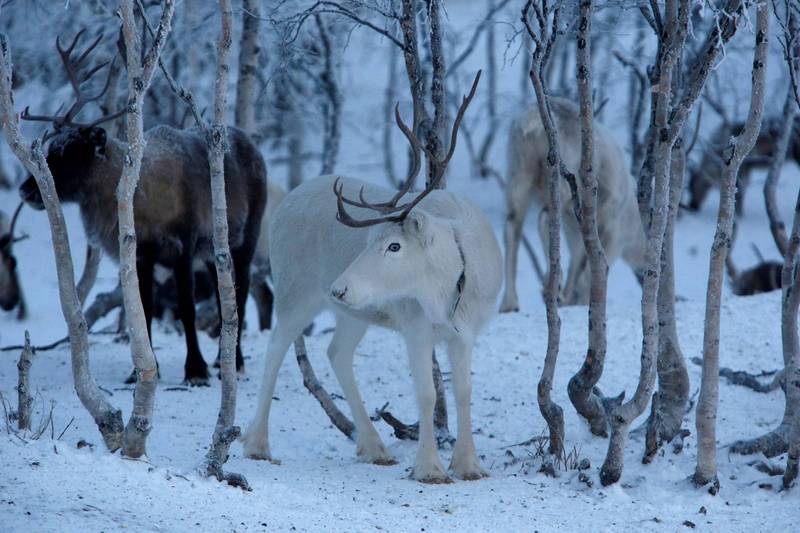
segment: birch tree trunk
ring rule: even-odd
[[[250,135],[254,134],[256,130],[256,122],[255,105],[257,94],[259,56],[261,52],[259,31],[261,11],[261,0],[243,0],[242,17],[242,35],[240,44],[235,106],[235,122],[238,127]]]
[[[326,108],[325,127],[322,159],[321,174],[333,174],[338,156],[341,137],[340,129],[342,100],[336,79],[333,48],[331,40],[331,31],[322,19],[321,15],[315,13],[315,20],[318,30],[322,48],[323,64],[323,69],[320,75],[320,81],[327,100]]]
[[[217,67],[214,88],[214,116],[213,123],[206,133],[209,158],[213,220],[213,243],[220,304],[221,333],[219,342],[221,382],[221,402],[211,446],[206,456],[206,474],[249,491],[247,480],[239,474],[224,473],[222,467],[228,458],[230,444],[240,435],[240,428],[234,425],[235,418],[237,382],[235,360],[238,325],[238,317],[235,286],[233,280],[233,266],[228,239],[228,225],[224,167],[224,157],[227,150],[227,130],[225,123],[228,87],[230,49],[232,40],[232,9],[230,0],[219,0],[221,26],[217,49]]]
[[[109,451],[114,452],[122,446],[123,434],[122,413],[108,402],[91,375],[88,355],[89,349],[88,332],[75,285],[74,271],[65,221],[53,180],[39,141],[35,140],[29,149],[21,136],[17,113],[14,108],[12,88],[12,64],[9,44],[4,34],[0,34],[0,119],[2,123],[4,136],[10,147],[24,167],[34,176],[46,209],[52,238],[62,313],[67,324],[70,342],[71,361],[75,390],[81,402],[93,418]]]
[[[786,404],[783,424],[787,425],[786,437],[788,452],[787,462],[782,485],[787,489],[793,486],[798,475],[800,456],[800,343],[797,324],[800,293],[798,286],[800,279],[800,269],[796,269],[796,260],[800,242],[800,191],[799,189],[795,210],[793,225],[782,272],[782,344],[785,367],[785,394]]]
[[[82,306],[86,303],[86,299],[91,291],[96,281],[102,256],[102,249],[87,243],[85,263],[83,272],[77,286],[77,291],[79,300]]]
[[[645,227],[649,226],[645,259],[646,263],[641,306],[643,335],[639,381],[633,399],[623,404],[625,392],[614,398],[605,398],[603,402],[611,432],[607,454],[600,472],[600,481],[605,486],[615,483],[620,479],[624,464],[624,450],[630,425],[645,410],[654,386],[659,337],[657,299],[661,269],[662,248],[667,219],[670,154],[676,137],[659,136],[658,143],[653,150],[655,175],[653,190],[653,206],[651,212],[643,222]],[[681,53],[688,26],[688,1],[683,0],[679,10],[678,0],[667,0],[665,4],[663,38],[659,55],[660,80],[654,96],[657,100],[653,118],[657,131],[668,132],[673,70]]]
[[[30,385],[29,378],[30,370],[34,353],[30,343],[30,334],[26,329],[24,334],[25,342],[23,349],[17,364],[18,374],[18,382],[17,387],[18,399],[17,418],[19,431],[31,430],[30,419],[30,408],[34,400],[30,395]]]
[[[769,220],[771,232],[776,245],[781,254],[785,256],[788,246],[785,225],[777,208],[776,189],[786,158],[786,154],[792,132],[797,111],[797,104],[794,98],[793,89],[790,85],[787,91],[787,95],[780,118],[781,122],[779,135],[776,141],[776,148],[771,160],[769,170],[764,185],[764,195],[766,210]]]
[[[570,380],[568,386],[569,397],[579,414],[586,418],[594,435],[607,436],[607,423],[600,399],[592,392],[602,374],[607,349],[606,326],[606,310],[608,265],[599,235],[597,221],[597,198],[598,184],[593,169],[593,104],[592,100],[591,39],[592,0],[581,0],[576,44],[577,64],[577,81],[580,107],[581,153],[579,174],[581,186],[581,215],[579,221],[590,270],[590,297],[588,313],[588,347],[585,359],[580,369]]]
[[[561,322],[558,312],[558,302],[562,273],[560,261],[561,199],[560,191],[561,165],[557,128],[552,118],[548,95],[543,81],[545,68],[558,33],[559,7],[555,8],[551,29],[547,6],[541,6],[542,18],[536,18],[539,25],[539,32],[534,31],[530,21],[531,17],[530,12],[533,7],[533,0],[528,0],[522,11],[522,18],[533,44],[529,77],[537,98],[539,112],[548,138],[548,193],[547,197],[548,253],[549,268],[544,294],[548,331],[548,335],[544,366],[537,387],[537,401],[540,412],[548,425],[549,437],[549,453],[556,457],[562,456],[564,451],[564,425],[563,410],[551,397],[552,385],[559,351]]]
[[[120,276],[127,329],[130,340],[132,358],[137,379],[134,391],[133,411],[125,430],[123,454],[137,459],[146,453],[146,439],[152,427],[152,414],[158,375],[155,357],[150,344],[145,315],[140,295],[137,268],[137,247],[134,214],[134,195],[138,184],[145,144],[142,115],[144,99],[169,31],[174,10],[173,0],[165,0],[156,36],[150,49],[141,61],[141,46],[134,16],[134,0],[121,0],[122,28],[127,54],[128,95],[127,138],[128,145],[117,193],[119,228]]]
[[[679,344],[675,313],[675,276],[674,251],[674,231],[681,194],[685,169],[685,154],[680,137],[673,147],[670,168],[669,200],[666,230],[662,247],[661,260],[661,271],[657,299],[657,309],[659,326],[657,370],[659,390],[652,397],[651,412],[646,424],[646,438],[643,462],[650,463],[662,445],[676,438],[686,436],[689,432],[682,429],[682,423],[689,395],[689,378],[683,354]]]
[[[765,2],[756,5],[757,11],[754,60],[752,75],[752,87],[750,108],[744,129],[724,156],[720,202],[715,235],[711,250],[705,315],[703,349],[703,364],[701,386],[696,415],[696,425],[698,441],[698,453],[697,464],[693,479],[696,485],[701,486],[711,483],[718,484],[716,458],[716,418],[719,395],[719,375],[720,310],[724,265],[730,243],[733,224],[734,194],[738,172],[742,162],[754,145],[761,126],[764,102],[764,84],[768,47],[769,7]]]
[[[789,449],[790,435],[797,408],[792,409],[789,402],[788,387],[784,387],[786,402],[783,418],[776,428],[756,438],[735,442],[730,448],[733,453],[746,454],[762,453],[768,457],[774,457],[783,453]],[[784,264],[782,273],[783,301],[782,312],[784,316],[782,323],[784,374],[789,368],[792,353],[796,350],[796,342],[791,339],[798,334],[792,329],[785,329],[792,323],[786,319],[787,307],[787,300],[791,287],[797,287],[797,282],[793,280],[791,271],[796,261],[796,257],[800,244],[790,239],[785,241]],[[788,60],[790,77],[789,98],[793,99],[796,106],[800,106],[800,93],[796,85],[800,71],[800,39],[795,37],[794,46],[789,48]],[[782,221],[773,200],[767,197],[767,210],[774,237],[785,233]],[[791,42],[790,35],[796,35],[797,16],[787,9],[787,23],[784,29],[787,44]],[[765,196],[774,194],[774,187],[777,183],[777,176],[773,176],[772,165],[765,184]],[[793,107],[790,112],[784,105],[784,117],[797,113],[797,107]],[[796,218],[793,224],[792,235],[798,222]]]

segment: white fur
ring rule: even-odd
[[[261,223],[260,231],[254,256],[254,266],[259,267],[269,264],[269,230],[270,222],[273,218],[277,210],[278,205],[281,203],[286,194],[282,188],[271,180],[267,181],[267,201]]]
[[[434,391],[431,353],[436,343],[445,342],[452,369],[458,421],[458,434],[450,468],[456,477],[473,480],[486,475],[479,463],[471,433],[470,408],[471,385],[470,374],[471,350],[478,332],[491,319],[501,282],[501,254],[490,224],[481,211],[471,203],[445,191],[435,191],[425,198],[403,223],[386,223],[363,229],[351,228],[336,221],[336,199],[333,192],[334,176],[324,176],[305,183],[287,195],[279,207],[270,226],[269,247],[275,286],[276,325],[269,342],[258,409],[243,439],[247,457],[269,459],[268,418],[278,370],[292,342],[323,308],[335,312],[336,329],[327,352],[351,411],[356,430],[357,454],[362,461],[385,465],[394,462],[370,420],[359,393],[352,368],[354,350],[370,323],[398,331],[405,340],[420,413],[420,441],[412,478],[423,481],[440,482],[449,480],[437,454],[433,425]],[[356,197],[362,185],[369,201],[386,201],[393,192],[387,189],[348,178],[343,179],[345,196]],[[457,296],[457,283],[463,270],[466,279],[456,311],[452,312]],[[374,217],[376,213],[351,207],[349,211],[358,218]],[[401,244],[398,252],[387,251],[391,243]]]
[[[533,106],[512,124],[509,135],[508,152],[507,220],[505,231],[505,289],[500,312],[518,311],[519,307],[516,286],[517,255],[524,221],[532,203],[536,203],[540,211],[539,232],[543,247],[547,250],[547,229],[543,210],[546,206],[549,172],[547,167],[548,139],[537,106]],[[644,266],[645,239],[637,206],[634,183],[627,169],[626,158],[610,132],[596,121],[594,127],[594,156],[593,167],[598,183],[597,219],[600,238],[610,267],[620,255],[638,275]],[[589,277],[585,251],[579,225],[574,214],[572,197],[567,183],[561,179],[562,221],[570,256],[569,270],[564,288],[563,302],[567,304],[586,303],[589,295]],[[578,106],[566,100],[550,97],[552,115],[557,126],[560,155],[567,169],[577,176],[580,163],[580,127]]]

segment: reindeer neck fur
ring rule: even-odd
[[[103,154],[97,153],[86,174],[81,191],[77,199],[80,209],[82,221],[89,241],[102,247],[107,254],[116,260],[119,254],[118,237],[117,188],[121,175],[126,148],[125,144],[115,139],[109,138]]]

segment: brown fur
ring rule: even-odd
[[[153,312],[153,266],[159,264],[173,269],[179,286],[179,302],[187,343],[186,380],[193,384],[206,384],[208,375],[206,365],[200,354],[195,331],[192,263],[196,257],[210,261],[213,257],[212,235],[213,231],[209,167],[205,140],[198,130],[179,130],[166,126],[158,126],[147,131],[139,183],[134,199],[139,279],[149,330]],[[95,127],[90,129],[65,128],[54,137],[48,148],[48,161],[61,201],[78,203],[87,235],[111,257],[118,260],[118,225],[116,193],[126,152],[126,145],[115,139],[106,139],[105,130]],[[233,260],[241,331],[249,280],[250,264],[254,254],[266,200],[266,170],[263,158],[244,132],[235,128],[228,128],[228,150],[224,161],[230,247]],[[24,199],[37,208],[42,208],[41,197],[32,176],[19,188]],[[237,343],[237,368],[243,369],[243,359]]]

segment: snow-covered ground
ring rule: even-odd
[[[198,477],[195,471],[210,441],[219,401],[219,386],[191,389],[181,386],[185,351],[183,338],[156,325],[153,342],[162,372],[146,461],[129,461],[107,453],[94,424],[73,392],[67,347],[40,353],[35,357],[30,381],[36,392],[34,425],[46,420],[52,408],[52,424],[37,441],[12,435],[0,421],[0,531],[146,530],[400,530],[519,531],[590,530],[673,531],[691,527],[716,531],[790,530],[797,527],[800,492],[778,492],[779,481],[747,465],[753,459],[729,455],[724,447],[735,439],[759,434],[778,424],[783,408],[782,393],[758,394],[722,383],[718,430],[721,491],[714,497],[687,482],[695,464],[695,437],[687,437],[684,452],[675,456],[669,448],[650,465],[641,465],[643,438],[634,434],[628,445],[622,482],[602,489],[596,476],[606,450],[606,441],[592,436],[567,401],[566,381],[580,367],[586,346],[586,307],[562,308],[562,341],[553,397],[565,410],[567,448],[590,461],[589,484],[579,480],[577,470],[564,471],[555,479],[537,472],[536,446],[517,444],[546,433],[534,396],[545,352],[546,328],[539,284],[521,253],[519,283],[523,312],[497,317],[476,345],[473,368],[473,420],[478,450],[490,479],[430,487],[407,479],[417,444],[396,440],[382,421],[377,428],[400,464],[384,468],[355,462],[355,446],[335,430],[304,386],[291,354],[281,370],[271,420],[271,448],[281,465],[245,460],[237,443],[226,468],[245,474],[254,490],[248,493]],[[23,323],[15,322],[12,314],[0,314],[0,345],[20,343],[27,328],[35,345],[46,343],[64,335],[46,216],[25,209],[18,227],[32,237],[16,246],[30,317]],[[372,37],[356,31],[349,46],[343,78],[346,94],[375,95],[366,113],[357,98],[348,99],[341,170],[352,175],[383,182],[378,149],[379,108],[385,76],[363,76],[364,71],[383,72],[381,59],[368,52]],[[780,367],[780,293],[737,299],[727,288],[722,306],[722,365],[754,372]],[[717,197],[713,193],[701,214],[682,214],[675,237],[679,333],[685,357],[700,356],[709,246],[713,235]],[[607,394],[632,393],[638,376],[641,339],[639,288],[629,270],[619,263],[610,275],[607,366],[599,387]],[[417,419],[410,376],[400,338],[373,327],[356,351],[356,373],[369,412],[389,403],[393,413],[407,422]],[[128,419],[133,390],[121,384],[130,369],[129,347],[106,336],[92,336],[91,354],[93,375]],[[756,243],[767,258],[776,258],[759,192],[764,175],[755,176],[733,257],[740,269],[756,264],[749,243]],[[256,332],[253,305],[243,342],[248,374],[239,381],[238,422],[245,425],[255,408],[268,332]],[[488,213],[501,239],[505,204],[496,184],[470,179],[464,151],[458,150],[448,187],[473,199]],[[330,319],[322,317],[307,344],[312,364],[330,393],[340,392],[325,356]],[[510,117],[516,106],[520,69],[516,63],[501,70],[502,113]],[[790,217],[800,177],[797,167],[788,165],[777,192],[785,218]],[[0,352],[0,393],[15,404],[16,352]],[[65,208],[77,272],[82,270],[85,240],[75,206]],[[95,293],[114,287],[115,266],[104,260]],[[9,211],[16,203],[16,193],[0,191],[0,208]],[[200,345],[208,361],[215,354],[216,344],[202,333]],[[468,27],[475,22],[452,8],[451,19]],[[699,386],[699,368],[689,362],[693,394]],[[535,242],[534,217],[530,217],[526,231]],[[694,433],[694,412],[688,413],[685,426]],[[479,55],[471,60],[476,68],[482,63]],[[446,465],[451,452],[441,451]]]

